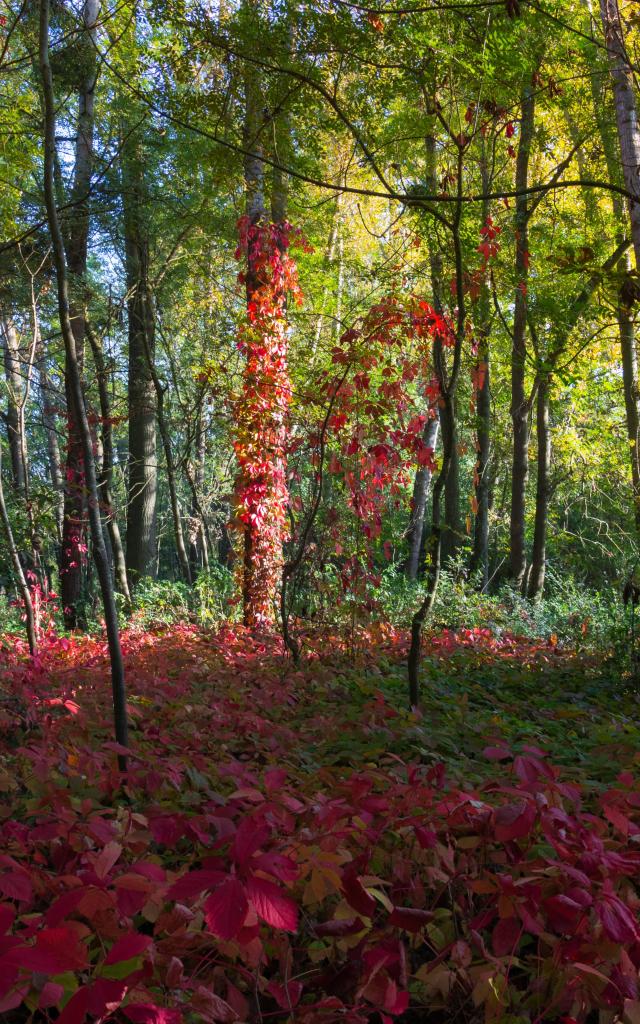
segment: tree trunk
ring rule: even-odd
[[[153,300],[149,280],[149,244],[144,222],[143,199],[143,158],[139,144],[135,144],[133,153],[124,161],[123,192],[127,293],[129,356],[128,394],[129,440],[127,534],[127,566],[133,585],[141,576],[155,576],[157,479],[156,425],[157,396],[151,368],[155,360],[155,323],[153,313]]]
[[[27,638],[31,655],[35,655],[37,651],[37,631],[35,613],[30,590],[25,577],[18,549],[15,543],[10,521],[5,503],[2,479],[2,447],[0,444],[0,518],[20,594],[22,598],[25,610]]]
[[[634,509],[634,517],[637,535],[640,539],[640,389],[638,377],[638,362],[634,323],[630,309],[620,300],[617,308],[623,377],[623,386],[627,428],[629,441]]]
[[[194,471],[190,481],[192,488],[192,500],[190,514],[189,545],[189,556],[193,579],[200,569],[207,568],[209,564],[207,531],[200,499],[203,492],[205,476],[206,444],[206,433],[202,405],[198,410],[196,427]]]
[[[634,322],[631,312],[632,295],[626,296],[624,286],[620,291],[616,310],[619,334],[623,380],[623,388],[631,469],[635,528],[640,539],[640,387],[638,379],[638,361]],[[595,114],[601,137],[610,183],[619,185],[624,178],[620,165],[620,149],[615,140],[610,109],[602,90],[602,76],[597,74],[599,53],[595,52],[592,59],[591,87]],[[619,226],[617,237],[620,242],[625,235],[626,221],[623,201],[620,196],[612,194],[613,213]],[[626,253],[624,267],[628,281],[631,268],[630,254]]]
[[[636,268],[640,269],[640,127],[638,119],[633,73],[626,50],[619,9],[617,0],[599,0],[603,30],[608,53],[613,84],[617,128],[622,160],[622,171],[626,189],[634,197],[630,202],[631,233],[635,254]]]
[[[48,374],[47,362],[45,349],[41,338],[39,336],[37,354],[37,367],[38,373],[42,420],[46,436],[49,472],[51,482],[56,498],[55,516],[56,524],[57,543],[61,547],[63,536],[64,514],[64,481],[58,437],[58,428],[53,400],[54,388]]]
[[[408,531],[409,549],[406,571],[408,579],[413,580],[417,579],[420,567],[420,561],[424,537],[424,522],[432,475],[431,469],[421,466],[416,472],[412,497],[410,522]],[[435,451],[439,432],[440,422],[438,416],[428,419],[425,425],[422,439],[424,444]]]
[[[478,371],[481,376],[481,384],[477,391],[476,402],[477,436],[477,460],[475,470],[475,494],[476,506],[472,558],[470,567],[472,572],[480,572],[481,592],[486,590],[489,578],[489,520],[490,486],[489,469],[491,438],[490,350],[488,324],[482,324],[480,328],[478,355]]]
[[[56,118],[52,76],[49,58],[49,0],[40,0],[39,35],[39,59],[44,101],[44,195],[57,282],[58,310],[68,373],[68,392],[71,398],[74,421],[79,428],[88,496],[88,507],[93,553],[101,591],[111,668],[112,693],[116,741],[124,748],[128,743],[128,732],[124,667],[120,642],[117,611],[109,563],[103,536],[91,433],[87,415],[75,337],[70,316],[69,289],[65,248],[57,212],[54,182],[55,138]],[[118,758],[120,769],[126,771],[126,756],[120,751]]]
[[[513,435],[512,479],[510,525],[510,575],[517,586],[522,587],[526,565],[525,526],[525,508],[528,473],[528,443],[530,404],[526,391],[526,357],[528,258],[528,230],[529,212],[527,194],[516,197],[515,216],[516,246],[515,267],[516,283],[513,330],[511,381],[511,412]],[[534,127],[535,101],[535,87],[531,77],[526,82],[522,91],[520,134],[516,165],[516,191],[528,188],[529,164]]]
[[[458,445],[457,401],[452,397],[449,408],[443,405],[440,409],[440,421],[442,437],[442,447],[450,452],[449,465],[444,491],[444,519],[441,537],[441,559],[443,568],[453,560],[460,545],[461,533],[460,508],[460,465]]]
[[[551,439],[549,419],[549,410],[551,379],[550,375],[546,374],[538,381],[536,420],[537,444],[537,474],[535,520],[531,567],[528,578],[528,597],[537,602],[542,598],[545,577],[547,525],[551,487],[550,480],[551,456]]]
[[[107,370],[105,364],[101,339],[87,321],[86,329],[93,356],[99,394],[101,419],[102,463],[99,486],[103,510],[113,557],[117,586],[129,609],[131,605],[131,597],[128,584],[125,556],[114,508],[112,491],[113,471],[113,439],[111,411],[111,404],[109,398]]]
[[[94,99],[97,65],[94,47],[100,0],[85,0],[82,12],[82,25],[87,38],[88,67],[78,94],[78,120],[75,144],[74,177],[66,225],[66,264],[69,277],[69,317],[73,335],[78,371],[82,377],[84,358],[87,253],[90,216],[89,201],[93,165]],[[68,435],[65,475],[65,497],[63,535],[60,560],[61,597],[65,627],[75,629],[79,623],[83,568],[86,549],[85,525],[86,515],[86,468],[83,463],[82,429],[76,418],[77,413],[71,381],[73,374],[67,353],[65,359],[65,385],[67,405]]]
[[[1,322],[4,351],[4,361],[8,395],[6,421],[13,487],[17,493],[24,496],[27,473],[24,456],[24,417],[20,415],[22,394],[24,389],[24,371],[21,367],[21,360],[17,330],[11,319],[5,316]]]

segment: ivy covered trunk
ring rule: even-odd
[[[245,271],[238,276],[246,289],[246,320],[241,326],[238,345],[245,358],[241,393],[237,402],[235,451],[238,464],[236,487],[236,520],[242,533],[241,587],[244,623],[251,628],[269,627],[275,622],[277,597],[283,566],[283,545],[288,534],[287,519],[288,492],[286,478],[287,415],[291,392],[288,370],[288,337],[286,317],[287,291],[296,289],[295,266],[288,256],[289,226],[284,218],[284,182],[279,196],[277,182],[271,204],[279,223],[268,223],[265,212],[263,153],[261,135],[263,124],[263,99],[259,77],[254,68],[247,68],[245,74],[245,164],[246,212],[239,222],[238,258],[246,258]]]

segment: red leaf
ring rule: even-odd
[[[169,899],[180,901],[197,896],[206,890],[212,890],[228,877],[224,872],[215,870],[193,870],[175,882],[168,891],[167,895]]]
[[[433,917],[433,913],[429,911],[417,908],[395,907],[389,917],[388,922],[391,925],[413,933],[420,931]]]
[[[30,878],[25,872],[15,871],[9,871],[0,876],[0,890],[7,898],[25,901],[31,900],[33,894],[33,890]]]
[[[357,875],[355,873],[347,871],[343,876],[343,891],[348,903],[359,913],[367,917],[372,917],[376,909],[376,903],[373,897],[366,891]]]
[[[274,928],[295,932],[297,928],[297,908],[294,902],[287,896],[274,884],[257,876],[252,876],[247,883],[247,893],[259,917]]]
[[[544,900],[544,907],[548,922],[554,930],[564,934],[573,934],[575,927],[583,909],[579,904],[565,894],[559,894]]]
[[[60,970],[64,971],[71,970],[81,970],[87,966],[88,961],[86,948],[80,939],[78,933],[71,927],[62,926],[41,930],[36,937],[36,949],[49,953],[58,959],[61,965]]]
[[[498,841],[505,842],[524,837],[530,833],[536,818],[536,807],[531,801],[522,800],[515,803],[505,805],[497,809],[495,813],[495,836]]]
[[[514,917],[500,919],[494,929],[492,935],[492,944],[495,955],[499,957],[512,955],[516,947],[520,935],[522,931],[522,927],[519,921]]]
[[[606,894],[595,906],[604,931],[608,938],[615,942],[619,942],[625,944],[640,941],[640,932],[633,914],[629,908],[616,896],[612,894]]]
[[[234,878],[230,878],[218,887],[207,899],[204,905],[205,918],[210,932],[226,941],[236,937],[244,922],[248,908],[247,896],[241,882]]]
[[[421,848],[424,849],[433,849],[437,843],[437,834],[432,830],[417,825],[414,829],[415,835]]]
[[[142,954],[152,943],[152,939],[148,936],[132,932],[125,935],[116,942],[110,949],[104,961],[106,965],[114,964],[129,960]]]
[[[89,991],[86,986],[77,990],[64,1008],[57,1019],[56,1024],[84,1024],[88,1009]]]
[[[358,933],[363,930],[364,924],[360,918],[356,917],[355,918],[331,920],[317,924],[315,927],[316,934],[320,936],[344,936]]]
[[[64,995],[64,989],[62,985],[54,982],[46,982],[42,988],[38,1002],[39,1009],[46,1009],[56,1006],[60,1001]]]
[[[281,1009],[285,1010],[289,1010],[297,1005],[303,990],[302,984],[297,981],[289,981],[285,987],[274,980],[267,985],[267,989],[277,1002]]]
[[[15,918],[15,909],[9,904],[0,904],[0,935],[6,934],[10,929]]]

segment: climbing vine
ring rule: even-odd
[[[239,282],[247,287],[247,317],[239,329],[238,346],[245,359],[241,391],[235,403],[236,436],[234,446],[238,467],[235,497],[235,527],[242,538],[243,556],[238,562],[244,617],[246,625],[261,627],[274,622],[275,598],[283,562],[283,545],[288,535],[286,514],[288,499],[286,472],[287,423],[291,394],[288,360],[287,302],[290,297],[300,305],[302,298],[296,264],[289,251],[293,244],[308,248],[301,234],[288,223],[251,224],[246,216],[238,222],[239,238],[236,259],[246,258],[247,269],[238,275]]]

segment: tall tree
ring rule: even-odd
[[[127,543],[126,548],[127,568],[133,583],[142,576],[155,576],[156,554],[157,455],[156,440],[157,397],[153,377],[153,364],[155,360],[155,324],[154,303],[149,270],[149,234],[146,222],[148,215],[145,182],[145,155],[139,134],[124,143],[122,176],[129,346],[128,387],[129,457],[128,470]]]
[[[116,741],[125,749],[128,744],[128,730],[124,665],[120,640],[117,610],[108,557],[103,534],[92,437],[88,419],[81,373],[72,321],[67,256],[56,204],[55,184],[56,138],[56,111],[51,67],[49,55],[49,0],[39,0],[39,63],[44,103],[44,196],[56,274],[58,312],[65,351],[65,372],[67,376],[67,392],[72,404],[73,421],[77,426],[82,447],[81,453],[88,495],[88,506],[93,552],[101,592],[110,660],[115,733]],[[122,751],[117,755],[121,771],[126,769],[126,756]],[[88,22],[89,31],[95,31],[95,22]]]
[[[529,423],[531,404],[526,387],[527,347],[527,320],[529,265],[529,199],[528,195],[530,158],[534,132],[535,100],[535,73],[524,78],[521,96],[520,134],[517,153],[515,182],[517,194],[515,202],[515,231],[516,235],[514,316],[512,334],[511,391],[511,414],[513,434],[510,527],[510,575],[518,588],[524,584],[526,566],[526,543],[525,528],[526,494],[528,475],[528,457]]]
[[[66,219],[62,225],[65,236],[66,259],[69,277],[69,316],[75,344],[75,357],[81,375],[83,371],[86,325],[87,290],[86,283],[91,187],[94,165],[95,91],[98,68],[96,52],[97,27],[101,0],[84,0],[80,18],[81,32],[74,26],[75,51],[68,54],[71,60],[76,59],[80,81],[77,88],[77,123],[75,141],[73,181]],[[86,469],[84,465],[81,427],[76,418],[77,411],[71,387],[71,374],[66,353],[65,382],[67,406],[68,434],[65,473],[65,494],[63,539],[60,556],[60,583],[63,612],[67,628],[74,629],[79,623],[83,570],[86,547]]]

